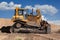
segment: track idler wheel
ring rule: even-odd
[[[18,22],[16,23],[11,27],[10,32],[13,33],[18,33],[19,30],[22,25],[22,24]]]

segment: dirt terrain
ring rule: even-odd
[[[10,34],[4,33],[0,33],[0,40],[60,40],[60,34],[54,34],[56,33],[50,34],[35,34],[31,33],[27,34],[21,33],[23,34],[19,33],[14,33]]]
[[[39,34],[29,33],[25,34],[27,33],[1,33],[0,31],[0,40],[60,40],[60,33],[56,33],[59,29],[60,31],[60,26],[58,25],[51,24],[51,34]],[[2,28],[2,26],[8,26],[13,24],[14,23],[10,20],[12,19],[8,19],[0,18],[0,28]]]

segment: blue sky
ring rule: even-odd
[[[22,8],[25,8],[27,6],[29,7],[31,6],[31,7],[35,7],[35,5],[40,5],[41,7],[45,5],[47,5],[47,7],[52,7],[51,9],[46,9],[46,13],[44,13],[43,11],[41,13],[42,13],[42,15],[44,15],[44,16],[47,20],[52,20],[53,21],[54,20],[55,21],[55,20],[60,20],[60,0],[0,0],[0,5],[2,2],[5,2],[9,4],[10,2],[13,2],[14,3],[14,6],[16,4],[18,5],[18,4],[21,5]],[[12,16],[14,15],[14,9],[11,9],[9,10],[9,9],[7,10],[2,7],[0,8],[0,18],[12,18]],[[57,9],[57,12],[56,12]],[[50,10],[48,11],[48,10]],[[51,10],[53,10],[51,11]],[[46,7],[45,7],[46,8]],[[43,9],[43,8],[42,9]],[[54,8],[55,8],[55,9]],[[2,10],[3,9],[3,10]],[[45,10],[44,11],[45,11]],[[53,11],[53,12],[52,12]]]

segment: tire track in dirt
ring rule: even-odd
[[[55,34],[40,34],[40,38],[41,37],[51,40],[60,40],[60,34],[59,34],[53,33]],[[34,35],[34,36],[38,36],[39,38],[39,33],[38,35]]]
[[[7,34],[1,33],[0,36],[0,40],[19,40],[17,39],[21,40],[19,39],[24,40],[60,40],[60,34],[52,33],[54,34],[35,34],[31,33],[27,34],[22,33],[24,34],[19,33],[15,33]]]
[[[0,40],[2,40],[8,37],[8,34],[6,33],[0,33]]]

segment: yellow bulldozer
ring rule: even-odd
[[[24,32],[35,33],[42,33],[40,32],[46,33],[50,33],[51,31],[50,25],[47,21],[43,20],[42,21],[42,16],[40,12],[40,9],[37,9],[36,11],[36,15],[32,14],[34,13],[33,8],[31,11],[33,12],[29,13],[28,12],[29,9],[21,8],[16,7],[14,16],[13,16],[12,20],[14,23],[12,27],[10,28],[10,32],[14,33],[18,32],[17,33],[22,32],[26,33]]]
[[[37,9],[36,12],[35,10],[36,14],[35,16],[34,13],[34,9],[31,10],[29,14],[28,10],[29,12],[29,9],[21,8],[16,7],[14,15],[12,18],[12,20],[14,24],[11,26],[9,31],[12,33],[21,33],[19,32],[26,33],[51,33],[51,30],[50,25],[47,21],[43,20],[42,21],[42,16],[40,12],[40,9]],[[7,27],[7,29],[8,29],[8,28]]]

